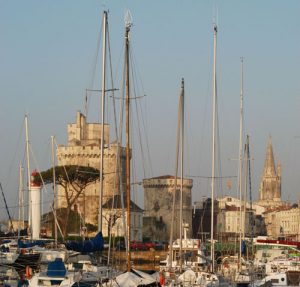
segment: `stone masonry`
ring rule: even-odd
[[[156,177],[143,180],[144,194],[144,227],[143,231],[144,237],[149,237],[154,240],[167,241],[169,240],[171,225],[173,200],[173,196],[175,180],[174,176],[166,176]],[[189,223],[189,236],[191,235],[192,227],[192,214],[191,191],[194,182],[190,179],[183,179],[183,210],[182,214],[183,218],[183,223]],[[180,197],[180,185],[181,181],[178,177],[177,182],[177,187],[175,199],[175,212],[174,235],[174,239],[179,238],[180,229],[179,231]]]
[[[76,123],[68,124],[68,146],[61,145],[57,149],[57,155],[58,165],[68,165],[89,166],[100,169],[101,143],[101,124],[97,123],[87,123],[84,115],[77,111]],[[118,154],[118,143],[110,143],[109,125],[105,123],[104,130],[104,145],[103,172],[104,176],[103,187],[103,204],[111,197],[115,194],[120,194],[120,186],[125,186],[125,148],[119,146],[119,157]],[[97,225],[97,221],[99,206],[99,195],[100,185],[98,181],[88,186],[76,202],[76,209],[80,212],[86,223]],[[62,188],[58,187],[58,207],[65,207],[66,203]],[[119,162],[119,170],[116,170],[117,162],[117,155]]]

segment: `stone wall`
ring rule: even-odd
[[[144,237],[148,237],[162,241],[168,241],[170,235],[172,214],[173,196],[175,181],[173,175],[153,178],[143,180],[144,194],[144,216],[148,219],[144,221],[149,223],[150,225],[144,224]],[[192,214],[191,191],[194,182],[190,179],[183,179],[183,204],[182,213],[183,223],[189,223],[189,237],[191,236],[192,222]],[[177,187],[175,199],[175,212],[174,235],[174,239],[179,238],[180,228],[179,230],[180,210],[180,188],[181,180],[177,178]]]
[[[101,131],[101,124],[87,124],[85,118],[82,114],[77,113],[77,119],[75,124],[68,124],[68,146],[61,145],[57,149],[57,157],[58,165],[68,165],[89,166],[100,170],[101,149],[100,145]],[[109,126],[105,125],[103,168],[103,204],[109,198],[115,194],[119,194],[122,187],[125,191],[125,149],[116,143],[109,144]],[[88,186],[77,200],[76,205],[77,210],[81,213],[86,223],[97,225],[97,216],[99,208],[99,201],[100,185],[99,180]],[[58,186],[58,207],[65,207],[66,203],[64,191],[62,187]],[[116,168],[118,165],[118,171]]]

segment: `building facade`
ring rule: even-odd
[[[264,215],[267,229],[267,233],[268,237],[276,239],[281,238],[297,240],[300,240],[300,210],[299,206],[283,206],[270,210],[266,211]]]
[[[103,236],[107,236],[110,234],[114,237],[124,237],[126,234],[127,215],[128,215],[126,208],[123,212],[121,198],[118,194],[108,200],[103,206],[103,227],[102,232]],[[142,233],[143,225],[143,210],[132,201],[130,203],[130,236],[131,240],[139,241],[143,241],[143,231]],[[126,206],[126,199],[124,198],[123,204]],[[125,216],[123,221],[123,215]]]
[[[211,230],[211,223],[212,207],[212,203],[211,198],[203,198],[203,200],[195,202],[194,203],[192,215],[192,238],[201,239],[203,242],[210,238]],[[217,238],[218,232],[218,225],[217,223],[219,211],[219,205],[217,200],[214,200],[214,216],[213,220],[215,224],[214,225],[214,238]]]
[[[241,201],[235,197],[226,196],[226,197],[218,199],[219,205],[218,221],[219,231],[224,238],[231,239],[235,238],[241,234],[242,234],[242,237],[249,237],[261,235],[265,235],[266,233],[265,222],[263,216],[262,216],[265,210],[265,208],[256,204],[252,204],[251,206],[249,202]]]

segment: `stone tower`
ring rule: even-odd
[[[281,165],[279,161],[276,169],[275,164],[273,152],[272,141],[271,137],[269,137],[266,155],[264,168],[261,181],[260,188],[260,195],[259,204],[267,207],[271,207],[281,205]]]
[[[101,124],[97,123],[87,123],[84,115],[77,111],[76,122],[68,125],[68,142],[67,146],[60,145],[57,149],[57,155],[58,165],[70,165],[89,166],[98,169],[100,168],[101,144]],[[124,188],[125,184],[125,149],[119,146],[120,150],[118,155],[118,143],[110,143],[109,130],[109,125],[105,124],[104,129],[104,145],[103,172],[104,176],[103,183],[103,204],[114,195],[120,194],[120,188]],[[100,185],[98,180],[95,183],[88,186],[77,200],[75,208],[80,212],[86,223],[97,225],[97,219],[99,207],[99,195]],[[58,207],[66,207],[66,202],[63,189],[58,186]],[[119,161],[118,170],[116,169],[117,163],[117,156]]]
[[[152,238],[153,240],[168,241],[170,236],[171,221],[172,217],[173,196],[175,181],[174,176],[167,175],[165,176],[156,177],[143,180],[144,194],[144,221],[143,232],[144,236]],[[193,179],[183,179],[183,210],[182,214],[183,218],[183,223],[187,223],[189,226],[189,231],[188,236],[191,236],[192,230],[192,208],[191,191],[193,184]],[[174,240],[179,238],[179,225],[180,189],[181,179],[177,177],[177,187],[175,199],[175,212],[174,235]]]

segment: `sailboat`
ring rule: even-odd
[[[183,187],[184,177],[183,179],[184,170],[183,166],[184,134],[184,79],[182,79],[179,103],[179,118],[178,122],[176,155],[175,174],[173,197],[173,210],[170,236],[169,253],[167,256],[166,260],[160,261],[160,272],[165,274],[164,276],[167,281],[174,275],[171,274],[180,274],[188,269],[199,270],[203,268],[207,262],[204,253],[204,246],[200,244],[200,240],[187,237],[189,226],[183,223],[182,209]],[[180,212],[179,221],[179,237],[174,242],[173,239],[175,202],[178,178],[180,181],[180,195],[179,208]],[[179,140],[181,144],[180,154],[181,170],[181,174],[179,178],[177,177],[178,167]]]
[[[213,60],[213,90],[212,97],[213,95],[212,103],[213,101],[212,110],[212,157],[211,196],[211,227],[210,250],[210,258],[209,262],[210,267],[209,270],[201,270],[197,272],[192,270],[188,270],[180,276],[189,284],[184,286],[220,286],[224,285],[227,286],[227,282],[221,276],[216,274],[215,261],[215,249],[214,228],[215,224],[214,219],[214,207],[215,191],[216,169],[215,165],[216,157],[216,146],[217,138],[216,134],[217,124],[217,92],[216,69],[216,59],[217,37],[217,26],[218,25],[214,24],[213,29]]]
[[[125,102],[126,116],[125,114],[126,122],[126,188],[126,209],[127,213],[126,220],[126,243],[127,263],[127,267],[125,272],[121,274],[110,280],[107,284],[107,286],[130,287],[145,286],[157,286],[158,282],[158,278],[155,277],[143,272],[133,269],[131,263],[131,254],[130,250],[131,232],[131,216],[130,218],[131,210],[130,211],[131,203],[131,185],[130,176],[131,178],[130,159],[131,150],[130,143],[130,77],[129,55],[130,43],[130,32],[132,24],[129,18],[130,14],[128,13],[125,26],[125,89],[126,95]]]
[[[187,261],[182,265],[182,242],[187,242],[187,238],[182,239],[182,237],[178,240],[179,246],[179,262],[173,259],[173,254],[172,246],[176,250],[174,244],[170,242],[170,254],[168,255],[170,259],[161,262],[161,267],[165,266],[163,270],[169,270],[165,273],[171,278],[170,272],[179,272],[180,275],[177,277],[177,281],[184,286],[216,286],[227,285],[226,281],[215,273],[214,242],[214,207],[215,185],[215,169],[216,147],[216,136],[217,118],[216,114],[217,102],[216,69],[216,51],[217,27],[215,24],[213,28],[214,34],[214,45],[213,88],[213,108],[212,131],[213,129],[212,138],[212,169],[211,200],[212,204],[211,209],[211,257],[209,258],[205,257],[203,245],[201,245],[199,240],[189,239],[193,242],[191,250],[195,250],[198,258],[195,262]],[[184,95],[183,83],[182,81],[182,100]],[[183,129],[183,118],[182,116],[181,127]],[[183,178],[183,174],[181,174],[181,183]],[[183,151],[183,141],[181,149]],[[179,225],[183,225],[181,221]],[[182,164],[182,171],[183,169],[183,162]],[[171,232],[171,239],[172,237],[172,230]],[[181,159],[183,156],[181,153]],[[183,131],[182,132],[182,138],[183,136]]]

